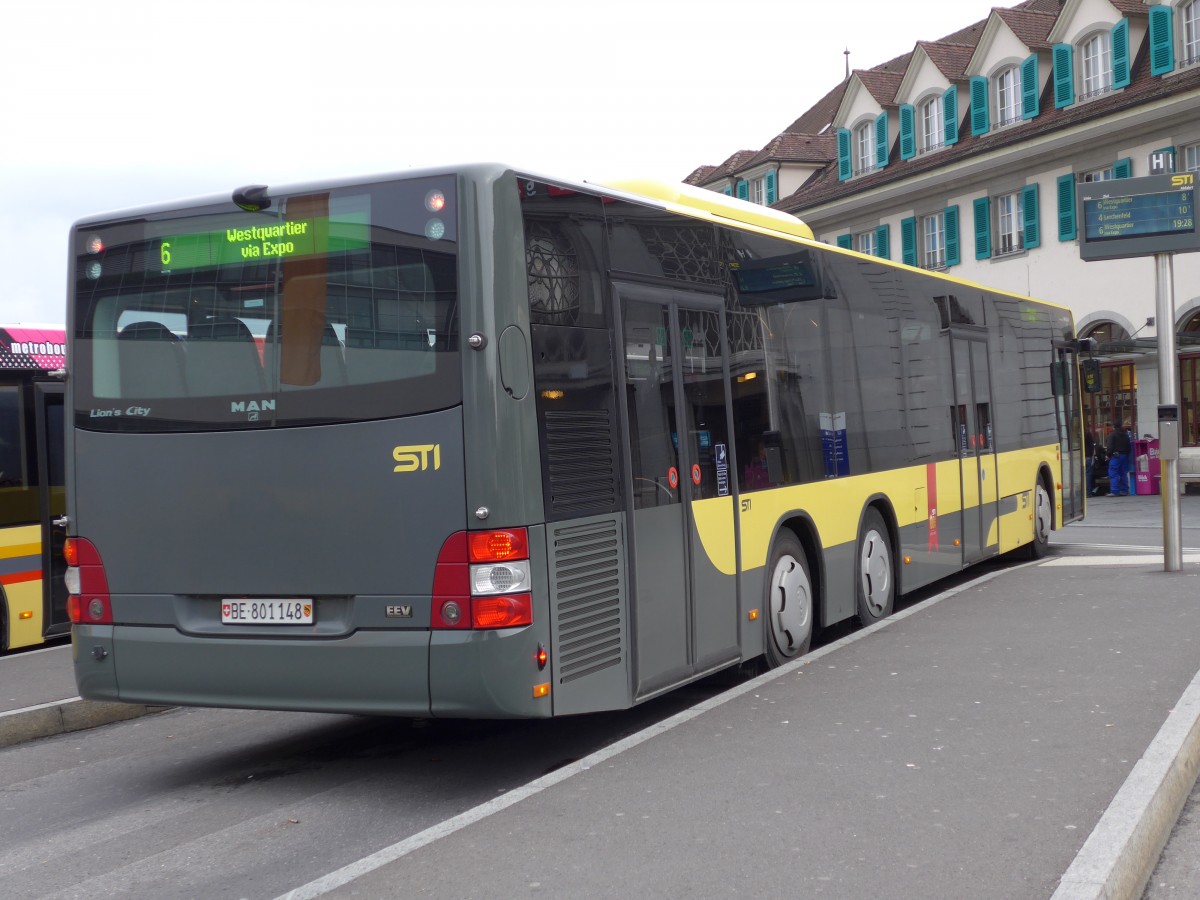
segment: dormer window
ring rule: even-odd
[[[1080,99],[1086,99],[1108,92],[1113,87],[1110,39],[1109,33],[1103,32],[1092,35],[1081,44],[1082,93]]]
[[[875,128],[874,123],[869,121],[856,128],[854,132],[855,149],[854,162],[854,175],[860,175],[872,171],[875,167]]]
[[[921,134],[922,138],[921,151],[928,152],[944,146],[944,118],[942,96],[937,95],[921,103]]]
[[[996,77],[997,101],[997,110],[996,127],[1002,127],[1015,123],[1021,119],[1021,79],[1019,70],[1017,66],[1012,66],[1001,71]]]

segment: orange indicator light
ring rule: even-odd
[[[748,612],[748,617],[750,621],[756,621],[759,616],[759,609],[753,609]]]
[[[956,547],[961,545],[961,543],[960,539],[955,539],[954,542],[954,546],[956,546]]]
[[[911,556],[906,555],[905,557],[904,555],[904,563],[907,564],[911,564],[912,560]]]
[[[544,683],[533,686],[533,699],[543,698],[549,696],[551,688],[550,683]]]
[[[25,620],[30,619],[34,616],[32,611],[20,611],[18,614],[18,618],[21,620]]]

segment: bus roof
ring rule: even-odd
[[[794,216],[760,205],[682,183],[672,183],[649,180],[623,180],[596,184],[599,186],[661,201],[671,211],[692,216],[698,212],[717,219],[726,219],[810,240],[816,240],[810,226]]]
[[[0,371],[51,371],[66,368],[65,348],[66,340],[65,330],[62,326],[42,325],[0,325]]]

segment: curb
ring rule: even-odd
[[[1200,673],[1196,674],[1148,748],[1135,766],[1064,875],[1050,900],[1134,900],[1140,898],[1200,773]]]
[[[88,729],[111,723],[162,712],[174,707],[88,701],[76,697],[65,700],[0,713],[0,748],[6,748],[29,740]]]

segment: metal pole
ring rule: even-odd
[[[1156,272],[1156,307],[1158,338],[1160,477],[1160,491],[1162,496],[1164,572],[1178,572],[1182,570],[1182,527],[1178,476],[1179,434],[1177,386],[1178,380],[1178,363],[1176,347],[1173,269],[1173,256],[1169,253],[1156,253],[1154,257]]]

